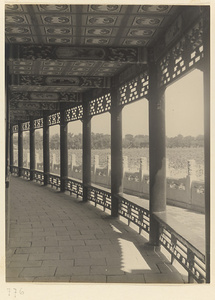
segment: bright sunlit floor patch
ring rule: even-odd
[[[122,256],[122,265],[121,270],[125,272],[131,273],[134,270],[150,270],[150,268],[148,264],[147,264],[145,260],[139,252],[135,245],[131,242],[121,238],[119,238],[118,241],[121,248]]]

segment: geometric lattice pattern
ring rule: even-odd
[[[102,96],[95,99],[91,101],[90,102],[90,115],[96,115],[102,113],[103,113],[110,110],[111,106],[111,94],[109,93],[107,94]]]
[[[13,133],[18,133],[18,125],[14,125],[12,128]]]
[[[38,119],[34,120],[34,129],[44,128],[43,127],[43,118]]]
[[[48,122],[49,126],[60,124],[60,112],[53,114],[48,117]]]
[[[148,233],[149,233],[150,229],[150,214],[148,210],[131,202],[126,199],[122,197],[119,197],[119,215],[123,216],[124,218],[128,219],[128,226],[130,223],[131,222],[139,226],[139,232],[140,234],[142,229],[143,230]]]
[[[145,73],[141,74],[137,77],[129,82],[126,83],[122,86],[119,89],[120,105],[123,105],[140,99],[141,98],[142,98],[148,94],[149,84],[149,77],[146,71]]]
[[[171,228],[166,228],[169,226],[165,224],[160,224],[160,234],[159,238],[161,245],[165,247],[168,252],[172,254],[172,262],[174,258],[183,266],[198,283],[201,283],[205,281],[205,259],[204,255],[176,233],[171,230]]]
[[[160,86],[165,85],[169,83],[193,67],[204,57],[204,52],[202,36],[203,36],[203,20],[201,19],[198,23],[193,26],[181,39],[168,53],[168,54],[163,57],[159,63],[159,74]]]
[[[79,120],[83,118],[83,107],[84,106],[80,105],[72,108],[67,109],[65,112],[65,121],[67,122]]]
[[[28,121],[29,122],[22,123],[22,131],[25,131],[30,130],[30,122]]]

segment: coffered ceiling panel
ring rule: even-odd
[[[116,5],[6,5],[6,37],[8,43],[62,44],[65,45],[105,45],[109,46],[136,45],[140,46],[149,44],[153,37],[157,35],[174,12],[174,7],[167,5],[159,5],[155,6],[145,5],[132,5],[128,6]]]

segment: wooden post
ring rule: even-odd
[[[68,151],[67,140],[68,128],[67,123],[65,119],[64,112],[65,110],[63,106],[61,104],[60,117],[60,167],[61,185],[61,192],[64,192],[65,190],[65,186],[66,180],[68,176]]]
[[[122,146],[122,106],[118,106],[117,90],[112,88],[111,95],[111,151],[111,214],[114,218],[118,216],[118,207],[119,203],[118,199],[118,195],[123,192],[123,169]]]
[[[43,118],[43,161],[44,181],[44,185],[47,185],[48,183],[48,178],[50,170],[49,161],[49,131],[48,116],[45,112]]]
[[[165,142],[166,138],[165,127],[165,101],[164,96],[165,88],[159,88],[158,85],[157,71],[156,64],[152,63],[149,68],[149,82],[150,86],[149,95],[149,158],[150,164],[149,168],[150,172],[150,244],[158,247],[159,241],[159,227],[152,213],[159,212],[164,212],[166,209],[166,147]]]
[[[30,180],[33,180],[34,173],[35,167],[35,133],[34,122],[33,118],[31,118],[30,123]]]
[[[13,150],[13,127],[14,126],[10,125],[10,172],[14,163]]]
[[[91,183],[91,120],[89,103],[86,99],[83,103],[83,158],[82,162],[83,168],[83,175],[82,173],[83,179],[83,201],[87,203],[88,197],[88,187]]]
[[[19,172],[19,176],[21,176],[23,165],[23,137],[22,124],[20,121],[18,124],[18,164]]]

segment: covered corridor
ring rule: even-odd
[[[132,282],[183,283],[187,280],[177,272],[172,265],[177,261],[186,271],[188,282],[209,283],[210,279],[210,6],[149,5],[6,5],[5,29],[6,81],[6,217],[7,281],[40,281]],[[204,89],[204,183],[191,180],[194,173],[191,162],[186,180],[167,180],[166,132],[165,123],[165,91],[168,86],[195,68],[202,72]],[[124,194],[124,162],[122,152],[122,111],[125,106],[144,97],[148,102],[149,136],[149,174],[144,174],[145,159],[141,159],[140,171],[135,176],[129,175],[128,184],[139,191],[147,191],[148,200],[140,203],[132,200]],[[108,176],[109,184],[108,190],[104,185],[96,186],[92,180],[96,175],[91,159],[91,120],[95,116],[109,111],[111,120],[110,151],[107,167],[100,172],[103,179]],[[176,211],[168,207],[168,196],[175,206],[180,200],[185,208],[200,207],[204,212],[202,226],[195,226],[202,233],[196,236],[188,225],[185,230],[175,222]],[[82,164],[78,167],[69,165],[68,150],[68,124],[81,119],[82,127]],[[58,172],[54,174],[50,160],[50,127],[58,125],[60,142]],[[39,170],[36,158],[36,130],[42,131],[42,157]],[[29,137],[28,159],[24,157],[23,143],[25,131]],[[137,232],[121,222],[121,218],[126,219],[129,226],[136,226]],[[160,252],[161,247],[170,254],[168,260]],[[176,219],[186,219],[186,213],[182,209],[183,216],[177,215]],[[100,207],[103,211],[94,208],[91,204]],[[14,156],[14,148],[17,152],[17,161]],[[16,135],[17,145],[13,142]]]

